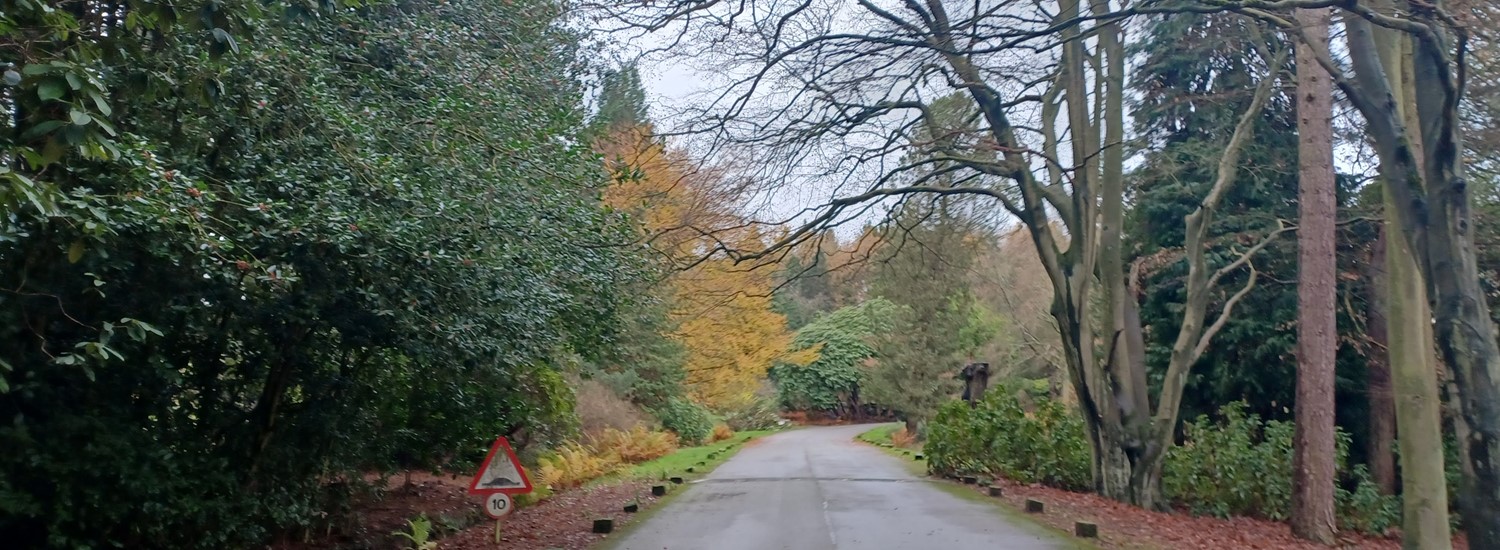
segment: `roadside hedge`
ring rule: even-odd
[[[1044,397],[1036,399],[1035,409],[1027,412],[1012,389],[1003,386],[992,388],[974,408],[959,400],[944,405],[930,424],[925,450],[932,473],[942,475],[988,475],[1084,492],[1092,487],[1091,454],[1081,419],[1064,405]],[[1173,506],[1198,515],[1247,516],[1284,521],[1290,510],[1294,426],[1290,422],[1266,421],[1247,413],[1242,402],[1223,407],[1218,419],[1203,416],[1184,424],[1184,440],[1168,452],[1163,470],[1163,491]],[[1338,462],[1341,480],[1336,492],[1340,528],[1378,534],[1400,523],[1400,498],[1380,494],[1364,466],[1346,467],[1349,435],[1338,433]]]

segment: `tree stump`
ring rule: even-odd
[[[660,497],[665,495],[667,487],[664,485],[654,485],[651,489],[651,495]]]
[[[638,504],[632,503],[631,504],[627,504],[623,507],[623,511],[627,513],[635,513],[639,511],[639,508]]]
[[[961,399],[969,404],[973,409],[982,398],[983,394],[987,388],[990,371],[989,363],[972,363],[967,365],[961,370],[960,378],[965,381],[964,389]]]
[[[989,496],[994,497],[999,497],[1003,496],[1003,491],[1002,487],[998,486],[990,486],[988,492]]]
[[[1098,538],[1098,529],[1097,524],[1089,522],[1076,521],[1074,530],[1075,536],[1083,538]]]
[[[593,522],[592,533],[604,534],[611,533],[614,528],[614,519],[595,519]]]
[[[670,482],[674,484],[682,484],[684,481],[683,477],[675,476],[669,479]]]
[[[1025,502],[1025,511],[1028,513],[1042,513],[1044,510],[1044,503],[1041,501],[1033,499],[1027,499]]]

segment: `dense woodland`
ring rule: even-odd
[[[1143,507],[1288,521],[1299,536],[1331,544],[1338,530],[1402,536],[1408,548],[1448,548],[1461,530],[1472,548],[1500,548],[1500,352],[1495,333],[1500,274],[1500,10],[1484,0],[1228,0],[896,2],[429,0],[306,3],[4,0],[0,15],[0,97],[9,125],[0,146],[0,537],[21,547],[246,548],[344,528],[358,503],[408,471],[468,473],[498,434],[510,437],[550,493],[673,449],[777,424],[783,414],[838,420],[903,420],[905,437],[925,442],[933,474],[996,475],[1097,494]],[[699,68],[708,89],[675,105],[647,96],[648,66]],[[989,363],[988,392],[963,403],[962,367]]]

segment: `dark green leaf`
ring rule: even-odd
[[[222,28],[215,28],[211,31],[216,41],[225,45],[232,51],[237,54],[239,53],[239,48],[235,38]]]
[[[67,124],[67,122],[59,120],[48,120],[37,124],[29,128],[21,134],[22,141],[29,141],[47,134]]]
[[[57,100],[63,98],[65,91],[64,83],[54,78],[50,78],[41,81],[38,85],[37,90],[38,97],[43,101]]]
[[[112,110],[105,98],[98,91],[90,90],[89,92],[89,96],[93,101],[96,107],[100,113],[106,116],[112,115]]]

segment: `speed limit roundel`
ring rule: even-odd
[[[510,496],[504,493],[490,493],[486,498],[484,505],[484,510],[487,515],[495,519],[499,519],[509,514],[513,511],[513,504]]]

